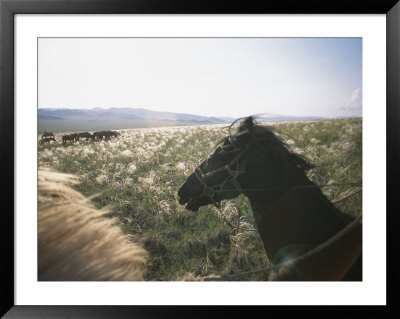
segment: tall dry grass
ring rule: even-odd
[[[204,125],[198,126],[130,129],[120,130],[121,136],[115,139],[92,142],[83,140],[69,145],[62,145],[61,140],[62,133],[55,133],[57,142],[38,146],[38,165],[79,176],[79,184],[72,187],[86,196],[102,193],[93,199],[94,206],[98,208],[110,205],[112,209],[111,216],[116,217],[123,232],[130,235],[150,253],[144,280],[153,281],[178,281],[189,273],[203,277],[213,274],[247,272],[262,268],[270,265],[258,232],[246,230],[256,228],[250,202],[244,195],[221,203],[221,213],[212,205],[203,207],[196,213],[188,211],[176,200],[176,191],[201,160],[207,156],[219,140],[228,134],[227,125]],[[264,123],[274,128],[274,132],[287,144],[291,151],[308,159],[316,167],[309,171],[309,178],[320,186],[326,196],[342,211],[351,216],[356,217],[362,214],[362,191],[343,201],[337,200],[361,187],[362,175],[362,119],[325,120],[278,123]],[[266,280],[264,276],[254,275],[250,280]],[[231,226],[240,222],[240,229]]]

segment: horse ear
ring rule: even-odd
[[[243,119],[240,124],[239,131],[240,132],[247,130],[248,131],[252,131],[252,130],[254,126],[254,121],[252,116],[250,116]]]

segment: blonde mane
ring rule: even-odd
[[[38,281],[136,281],[143,280],[144,267],[147,259],[147,253],[144,249],[129,241],[128,236],[124,235],[119,227],[115,225],[116,220],[103,216],[108,210],[99,210],[94,207],[90,200],[78,192],[72,189],[69,185],[78,183],[77,178],[72,175],[60,173],[44,168],[39,168],[38,173]]]

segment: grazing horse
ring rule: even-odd
[[[309,180],[304,172],[312,167],[304,158],[290,152],[282,141],[277,138],[270,128],[254,123],[253,117],[246,117],[240,124],[239,128],[220,141],[208,158],[201,162],[178,190],[179,202],[189,210],[196,211],[202,206],[210,204],[218,205],[221,200],[234,198],[242,192],[249,198],[258,230],[268,257],[272,264],[278,265],[297,258],[300,262],[283,267],[281,271],[270,273],[268,280],[279,280],[322,281],[343,280],[362,281],[362,223],[354,220],[340,211],[326,198],[316,184]],[[301,258],[309,253],[310,257]],[[331,240],[337,236],[337,240]],[[325,244],[332,241],[330,245]]]
[[[105,135],[105,131],[97,131],[93,133],[94,139],[102,140]]]
[[[107,139],[108,139],[113,136],[114,136],[114,133],[110,130],[106,130],[108,131],[103,131],[103,136]]]
[[[121,134],[120,133],[113,131],[109,130],[105,130],[107,131],[101,131],[95,132],[92,134],[100,140],[104,139],[102,138],[109,139],[111,137],[116,137]]]
[[[69,134],[71,135],[66,135],[62,136],[62,143],[65,144],[66,144],[67,140],[68,141],[74,142],[76,139],[77,134]]]
[[[43,145],[45,143],[50,143],[50,141],[56,141],[54,137],[49,137],[43,138],[42,136],[42,138],[39,142],[40,145]]]
[[[116,131],[106,131],[106,136],[109,137],[113,137],[115,138],[121,135],[121,133]]]
[[[108,131],[103,131],[103,134],[106,138],[117,137],[122,134],[119,134],[121,133],[115,131],[107,130]]]
[[[81,138],[86,138],[86,141],[90,140],[89,139],[89,138],[93,141],[95,137],[91,133],[87,132],[82,132],[84,133],[79,133],[78,136],[78,141],[80,137]]]
[[[115,223],[115,219],[104,217],[106,210],[99,210],[94,207],[90,200],[71,188],[68,184],[74,184],[78,182],[76,177],[72,175],[59,173],[45,168],[39,168],[38,173],[38,281],[136,281],[143,280],[144,269],[148,254],[143,248],[133,243],[129,239]]]
[[[53,137],[54,139],[54,134],[51,132],[44,132],[44,133],[41,138],[43,139],[47,137]]]
[[[75,141],[79,141],[79,135],[76,133],[74,133],[70,135],[74,140]]]

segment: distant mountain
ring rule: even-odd
[[[140,128],[145,127],[179,126],[184,125],[223,124],[229,124],[238,119],[233,117],[210,117],[184,113],[162,112],[154,111],[142,108],[119,108],[113,107],[106,109],[97,107],[92,109],[45,108],[38,109],[38,128],[39,132],[47,130],[55,132],[60,132],[86,130],[88,131],[108,129]],[[294,121],[324,119],[323,117],[307,116],[288,116],[266,113],[255,117],[258,122],[269,122]]]
[[[141,108],[116,108],[114,107],[106,109],[97,107],[92,109],[42,108],[38,109],[38,131],[50,130],[55,132],[85,130],[117,129],[128,128],[153,127],[169,126],[192,125],[217,124],[230,123],[231,121],[216,117],[209,117],[183,113],[163,112],[159,112]]]
[[[63,120],[63,118],[61,117],[49,115],[41,115],[40,119],[41,117],[41,119],[56,120]]]
[[[290,116],[275,114],[269,113],[265,113],[261,115],[254,115],[255,120],[258,122],[273,122],[294,121],[315,120],[326,119],[325,117],[311,116]],[[239,118],[225,117],[219,117],[222,119],[230,123],[238,119]]]
[[[62,108],[58,109],[50,108],[42,108],[38,110],[38,119],[44,118],[55,117],[67,119],[68,118],[79,118],[94,121],[98,120],[101,121],[114,121],[145,120],[149,120],[187,122],[202,122],[210,124],[225,123],[226,121],[220,118],[214,117],[208,117],[190,114],[167,112],[158,112],[145,109],[123,108],[114,108],[104,109],[100,108],[88,109],[70,109]]]
[[[325,117],[311,116],[288,116],[282,115],[270,114],[266,116],[265,115],[258,117],[256,117],[256,120],[260,122],[275,122],[292,121],[296,121],[313,120],[317,120],[326,119]]]

